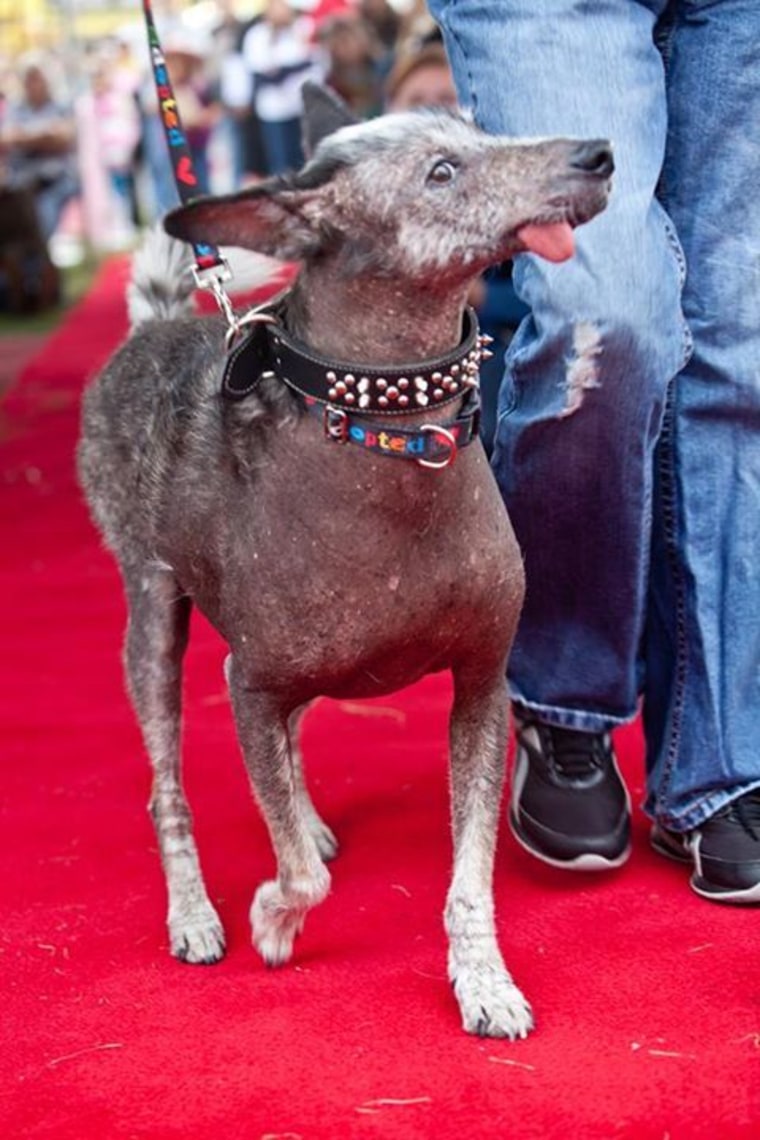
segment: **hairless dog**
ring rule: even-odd
[[[174,239],[242,247],[302,265],[288,296],[231,331],[220,317],[192,316],[188,247],[157,231],[136,256],[130,293],[132,332],[85,395],[78,470],[92,513],[121,568],[130,612],[124,653],[128,685],[153,768],[151,807],[167,883],[170,951],[187,962],[212,963],[224,954],[224,930],[203,881],[180,773],[181,672],[192,604],[196,604],[229,644],[226,673],[240,748],[277,857],[276,878],[257,887],[251,909],[253,942],[268,964],[286,963],[307,911],[327,895],[336,840],[311,803],[302,772],[296,732],[300,710],[319,694],[337,698],[378,697],[440,669],[453,673],[450,754],[454,863],[445,909],[449,975],[467,1032],[523,1038],[532,1026],[531,1009],[508,973],[496,940],[491,877],[508,738],[505,668],[525,588],[521,556],[477,434],[477,367],[487,346],[465,301],[470,284],[486,267],[526,250],[558,262],[573,254],[572,229],[605,208],[614,162],[604,140],[513,140],[488,136],[458,113],[413,111],[358,124],[324,91],[306,91],[305,135],[311,156],[301,171],[222,198],[200,198],[168,215],[164,226]]]

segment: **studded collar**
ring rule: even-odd
[[[281,324],[276,311],[261,315],[261,319],[251,324],[251,330],[229,351],[221,390],[228,399],[239,400],[251,394],[262,377],[275,375],[304,397],[356,415],[400,415],[416,413],[452,402],[479,385],[480,362],[492,354],[487,350],[491,338],[480,335],[475,311],[468,307],[464,314],[462,339],[454,350],[433,359],[401,365],[370,365],[329,359],[318,354],[291,336]]]

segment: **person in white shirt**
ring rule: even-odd
[[[298,14],[286,0],[268,0],[262,18],[248,30],[242,44],[242,54],[252,77],[254,110],[260,122],[268,174],[278,174],[301,166],[304,158],[301,146],[300,123],[302,108],[301,87],[306,80],[323,80],[326,68],[322,53],[314,41],[314,24],[309,17]]]

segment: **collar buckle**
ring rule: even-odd
[[[334,407],[329,404],[325,406],[323,418],[323,425],[326,438],[334,442],[345,444],[348,439],[348,415],[344,410]]]

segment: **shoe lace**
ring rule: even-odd
[[[729,816],[738,822],[753,840],[760,841],[760,791],[748,792],[728,805],[727,812]]]
[[[585,733],[553,727],[548,730],[549,744],[549,753],[553,763],[560,775],[570,780],[586,778],[604,767],[609,758],[610,753],[607,735],[592,733]]]

